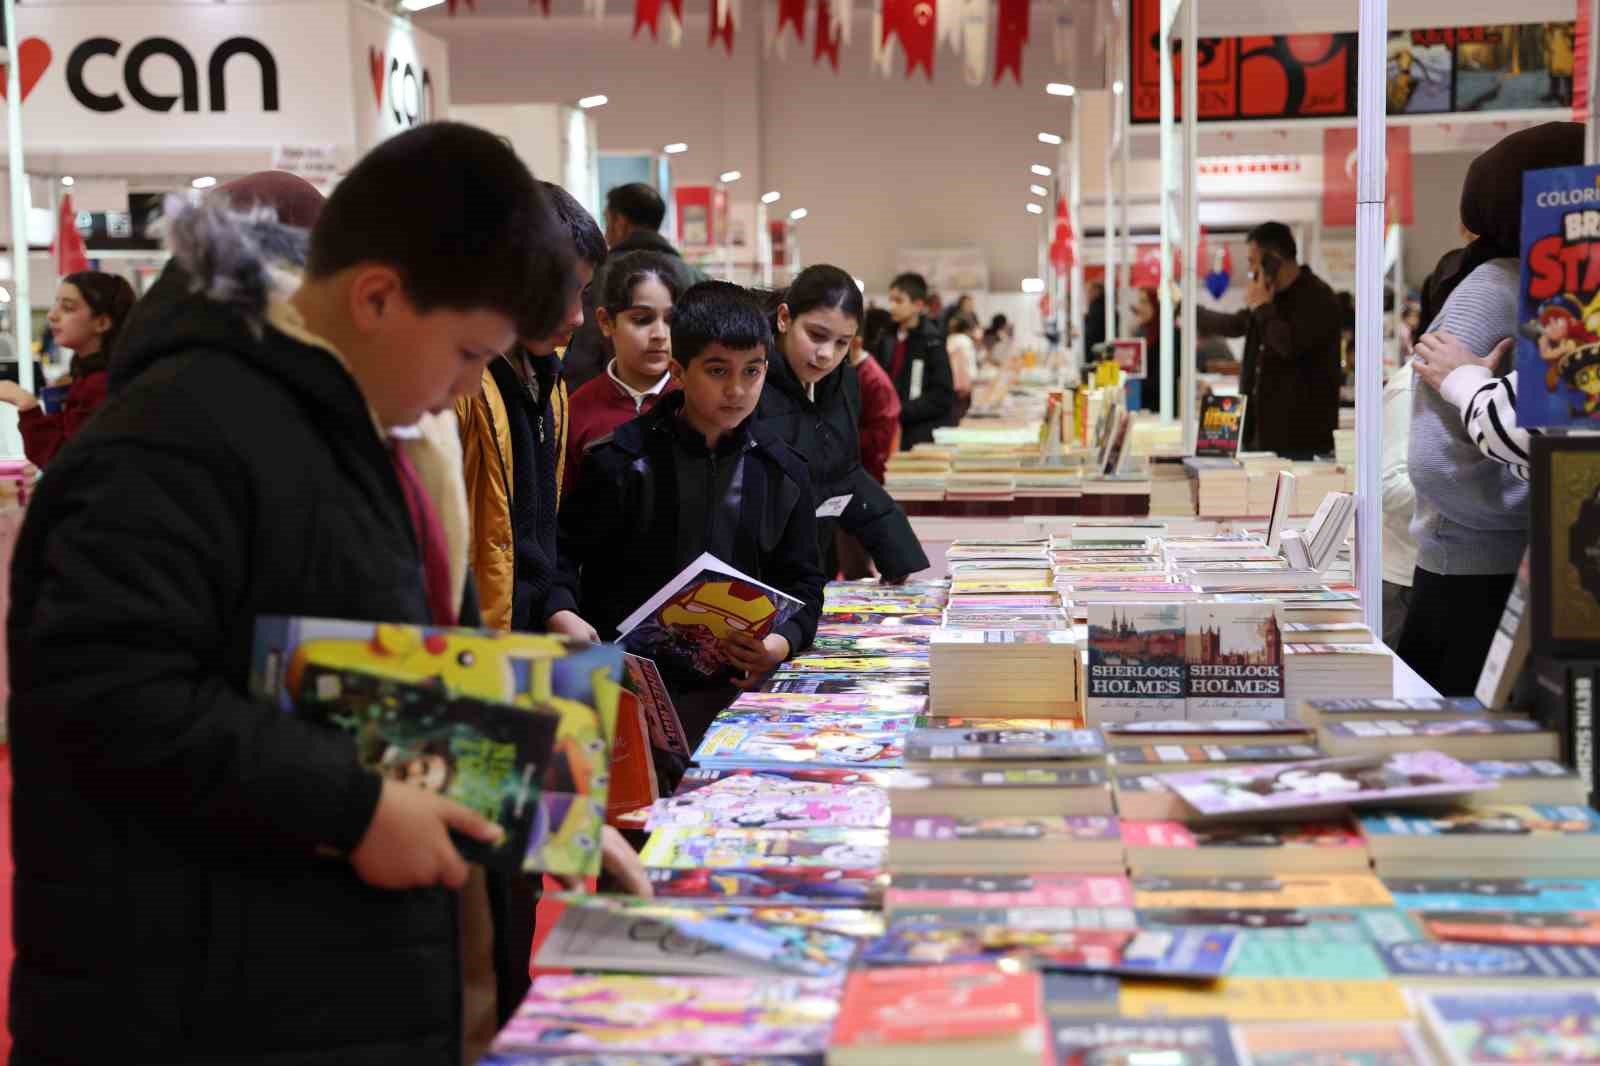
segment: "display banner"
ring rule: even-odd
[[[1357,130],[1345,127],[1324,130],[1322,222],[1327,227],[1346,227],[1356,225],[1356,172]],[[1386,222],[1410,225],[1414,222],[1414,191],[1410,128],[1406,126],[1389,126],[1386,132]]]
[[[897,37],[905,53],[907,78],[921,65],[930,81],[933,76],[936,24],[936,0],[882,0],[882,41],[886,43]]]
[[[352,65],[357,73],[355,124],[357,153],[363,153],[387,138],[421,124],[448,116],[450,97],[448,46],[444,40],[416,29],[409,19],[384,14],[363,4],[352,4],[349,10]],[[299,143],[311,143],[316,139],[306,136],[291,138]]]
[[[1030,6],[1028,0],[998,0],[998,13],[995,37],[995,57],[994,84],[998,84],[1009,71],[1016,83],[1020,85],[1022,80],[1022,52],[1029,39]]]
[[[814,64],[826,55],[836,73],[838,69],[841,32],[839,24],[834,17],[830,0],[818,0],[813,60]]]

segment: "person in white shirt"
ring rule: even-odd
[[[972,394],[978,373],[978,350],[977,341],[973,336],[974,331],[981,333],[976,319],[959,312],[951,316],[946,346],[949,355],[956,399],[951,418],[951,425],[958,424],[970,408],[972,400]]]
[[[1410,479],[1407,455],[1411,416],[1413,367],[1407,362],[1390,375],[1383,392],[1382,495],[1383,507],[1383,590],[1382,639],[1392,647],[1398,642],[1410,600],[1418,547],[1409,529],[1414,513],[1415,491]]]

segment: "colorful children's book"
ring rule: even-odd
[[[1040,1061],[1045,1032],[1041,975],[1034,972],[980,963],[923,968],[900,968],[857,971],[849,976],[828,1052],[829,1066],[876,1066],[890,1062],[924,1061],[919,1055],[935,1049],[941,1054],[961,1054],[973,1060],[996,1064],[1023,1063],[1032,1066]]]
[[[1223,1016],[1234,1022],[1324,1022],[1331,1018],[1352,1018],[1367,1021],[1410,1021],[1412,1012],[1401,988],[1393,981],[1247,978],[1230,978],[1211,984],[1137,980],[1124,981],[1121,992],[1121,1012],[1128,1017],[1170,1017]]]
[[[1434,912],[1488,911],[1557,912],[1600,910],[1600,880],[1537,878],[1407,878],[1386,878],[1383,885],[1392,893],[1396,906],[1409,911]]]
[[[1547,944],[1600,946],[1600,911],[1440,911],[1422,912],[1417,916],[1428,939],[1477,943]]]
[[[1415,1026],[1401,1022],[1326,1021],[1295,1023],[1253,1023],[1234,1026],[1233,1034],[1245,1066],[1305,1066],[1317,1063],[1340,1064],[1344,1066],[1433,1066],[1434,1060]]]
[[[1122,852],[1117,818],[1105,816],[958,817],[946,816],[896,816],[890,820],[890,860],[895,872],[965,872],[1020,869],[1059,872],[1104,873],[1121,872]]]
[[[808,714],[822,712],[857,715],[870,714],[894,715],[919,714],[925,712],[927,701],[924,696],[895,693],[871,692],[814,693],[761,691],[744,693],[727,709],[732,712],[782,712]]]
[[[1198,815],[1206,817],[1249,817],[1282,812],[1327,812],[1333,808],[1373,804],[1400,805],[1409,801],[1461,797],[1497,787],[1493,779],[1480,776],[1458,761],[1436,752],[1400,752],[1385,758],[1354,757],[1258,767],[1225,768],[1166,776],[1165,785],[1182,796]]]
[[[719,713],[712,726],[741,725],[753,725],[765,727],[804,725],[814,730],[835,729],[853,731],[865,726],[871,727],[873,731],[909,733],[915,728],[920,715],[906,712],[881,713],[870,710],[848,711],[810,710],[769,706],[765,708],[746,707],[737,709],[730,708]]]
[[[1532,982],[1580,982],[1592,988],[1600,985],[1600,952],[1585,946],[1542,945],[1417,941],[1379,946],[1386,966],[1394,979],[1415,981],[1494,980],[1526,980]]]
[[[871,907],[880,905],[889,877],[876,868],[850,870],[824,867],[740,869],[684,868],[647,868],[656,899],[697,900],[730,904],[798,904],[814,907]]]
[[[885,908],[892,912],[909,909],[938,910],[963,910],[983,908],[1019,908],[1132,907],[1134,899],[1128,879],[1120,876],[1083,876],[1059,874],[999,873],[995,874],[897,874],[885,898]]]
[[[633,654],[625,654],[623,682],[638,702],[648,725],[650,743],[653,747],[686,757],[690,754],[687,738],[665,682],[653,661]]]
[[[913,731],[907,740],[906,757],[908,761],[933,764],[1002,764],[1008,762],[1049,763],[1062,761],[1103,759],[1106,750],[1104,739],[1098,730],[1086,729],[923,728]]]
[[[1090,603],[1088,610],[1087,722],[1094,726],[1109,722],[1148,719],[1169,720],[1187,717],[1185,702],[1185,639],[1184,606],[1180,603]]]
[[[1600,340],[1591,329],[1591,308],[1600,291],[1600,281],[1593,266],[1597,238],[1585,227],[1595,203],[1588,198],[1600,177],[1600,167],[1578,166],[1526,172],[1523,179],[1522,242],[1523,257],[1519,306],[1520,331],[1515,362],[1518,371],[1517,420],[1524,427],[1594,427],[1600,423]]]
[[[687,772],[675,796],[655,802],[646,828],[653,831],[668,828],[747,828],[792,829],[833,827],[842,828],[887,828],[889,821],[889,797],[883,785],[873,780],[888,777],[887,773],[846,770],[795,770],[785,771],[693,769]]]
[[[1508,1066],[1512,1064],[1549,1063],[1583,1064],[1600,1062],[1600,990],[1520,987],[1514,989],[1489,987],[1432,992],[1422,996],[1422,1013],[1436,1044],[1444,1052],[1448,1066]]]
[[[1226,764],[1245,765],[1310,760],[1319,758],[1323,752],[1313,744],[1224,745],[1216,744],[1159,744],[1118,745],[1111,748],[1110,759],[1118,767],[1150,772],[1170,772],[1211,765]]]
[[[466,859],[499,869],[522,873],[532,844],[546,832],[539,800],[540,786],[550,765],[560,715],[544,711],[494,704],[356,671],[310,665],[301,675],[302,688],[293,713],[306,721],[350,734],[360,763],[383,778],[447,796],[471,808],[501,827],[506,835],[499,845],[490,845],[459,835],[452,837]]]
[[[1178,908],[1220,910],[1242,913],[1263,910],[1327,907],[1350,908],[1386,908],[1395,903],[1384,883],[1366,873],[1347,875],[1279,875],[1260,877],[1226,877],[1142,876],[1133,878],[1136,906],[1140,908]]]
[[[1201,414],[1197,427],[1195,457],[1213,457],[1236,458],[1240,447],[1248,397],[1238,395],[1222,396],[1208,393],[1203,400]]]
[[[696,867],[749,869],[778,868],[873,869],[883,867],[888,833],[875,829],[813,829],[788,831],[767,829],[695,829],[671,828],[653,833],[639,856],[645,866],[683,869]]]
[[[1126,1064],[1159,1063],[1163,1066],[1241,1066],[1228,1023],[1220,1018],[1191,1018],[1168,1020],[1144,1020],[1108,1016],[1077,1018],[1058,1021],[1052,1026],[1057,1066],[1101,1066],[1105,1064]]]
[[[822,1054],[838,1009],[842,978],[767,978],[580,976],[553,975],[537,977],[518,1010],[494,1042],[495,1053],[532,1049],[547,1054],[597,1053],[620,1054],[689,1053],[724,1057]]]
[[[873,673],[924,673],[928,668],[927,657],[862,653],[854,655],[802,655],[787,661],[779,668],[778,676],[804,675],[809,672],[835,673],[842,672]]]
[[[344,620],[270,616],[258,619],[251,675],[251,693],[288,711],[310,667],[355,670],[412,685],[430,686],[450,695],[552,712],[560,716],[552,758],[539,784],[538,800],[545,829],[531,844],[524,868],[590,876],[599,872],[599,844],[607,812],[613,748],[622,693],[623,651],[612,645],[595,645],[556,636]]]
[[[617,626],[624,645],[631,652],[706,676],[716,676],[728,669],[722,643],[735,632],[762,640],[804,606],[800,601],[745,574],[708,553],[703,553]]]
[[[764,683],[761,692],[776,694],[795,694],[887,696],[917,696],[926,699],[928,692],[928,679],[924,676],[899,674],[889,675],[839,671],[775,676]]]
[[[1349,822],[1335,822],[1269,826],[1264,825],[1222,826],[1207,829],[1186,826],[1180,823],[1123,821],[1122,832],[1128,863],[1135,875],[1212,876],[1216,877],[1322,873],[1362,874],[1368,871],[1368,855],[1361,836]]]
[[[905,739],[915,720],[915,716],[877,715],[863,714],[848,722],[838,720],[824,727],[798,723],[733,722],[711,726],[693,759],[704,767],[786,768],[799,766],[873,769],[894,768],[902,765]]]
[[[1186,606],[1186,675],[1187,717],[1194,719],[1236,719],[1257,720],[1282,718],[1285,714],[1283,644],[1274,604],[1265,600],[1250,604],[1191,603]]]
[[[1386,876],[1432,876],[1467,869],[1487,861],[1508,863],[1506,869],[1532,876],[1563,877],[1600,877],[1600,817],[1592,808],[1575,806],[1479,806],[1463,811],[1427,813],[1380,812],[1362,817],[1362,828],[1380,873]]]
[[[1043,969],[1211,981],[1225,974],[1239,944],[1239,933],[1227,930],[1128,931],[1124,930],[1026,928],[1013,923],[967,924],[924,916],[915,920],[894,920],[883,938],[865,945],[860,959],[870,965],[914,965],[988,961],[1011,957],[1027,958]]]

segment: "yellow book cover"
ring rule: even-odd
[[[1276,909],[1347,907],[1387,907],[1394,904],[1390,893],[1376,876],[1348,874],[1338,875],[1280,876],[1272,878],[1198,878],[1142,877],[1134,880],[1136,906],[1142,908]]]
[[[1254,978],[1232,978],[1209,984],[1183,984],[1145,980],[1124,980],[1120,994],[1121,1013],[1131,1017],[1176,1017],[1221,1016],[1235,1022],[1260,1021],[1316,1021],[1340,1017],[1379,1021],[1404,1021],[1410,1018],[1409,1006],[1399,986],[1391,981]]]

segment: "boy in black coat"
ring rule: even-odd
[[[901,400],[902,450],[909,450],[916,444],[933,442],[935,429],[948,424],[955,405],[953,376],[943,336],[936,321],[927,315],[928,285],[922,274],[904,273],[890,283],[888,311],[897,328],[883,336],[873,354],[889,374]]]
[[[41,480],[16,547],[8,634],[12,671],[16,963],[11,980],[12,1066],[99,1062],[168,1066],[221,1062],[281,1066],[455,1066],[464,1055],[460,887],[469,874],[448,832],[492,840],[500,830],[461,804],[363,771],[348,735],[315,727],[248,696],[253,631],[260,615],[283,614],[431,624],[456,622],[467,580],[459,447],[444,411],[517,336],[553,332],[572,277],[570,255],[533,177],[497,136],[470,127],[434,122],[376,147],[338,186],[312,231],[305,278],[282,275],[255,218],[235,215],[216,202],[170,216],[170,243],[191,285],[166,287],[118,350],[126,383]]]
[[[605,641],[617,638],[617,625],[704,551],[803,602],[803,609],[763,641],[737,633],[724,645],[729,670],[714,680],[668,675],[690,740],[698,742],[717,711],[775,667],[810,646],[820,615],[825,579],[818,562],[815,508],[804,460],[791,448],[751,424],[762,391],[772,342],[771,329],[755,300],[741,288],[721,281],[694,285],[673,310],[671,373],[681,389],[661,400],[653,410],[589,446],[578,482],[561,511],[558,556],[562,577],[554,594],[592,623]]]

